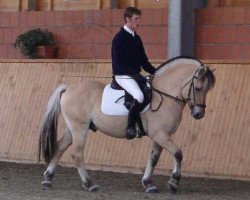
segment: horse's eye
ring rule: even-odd
[[[196,91],[201,91],[202,90],[202,86],[201,88],[197,87],[194,87]]]

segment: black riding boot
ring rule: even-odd
[[[138,108],[139,104],[137,100],[135,98],[134,101],[133,101],[129,110],[128,119],[128,127],[127,125],[126,135],[128,140],[133,139],[137,136],[136,125],[137,120],[138,116],[139,109]]]
[[[139,132],[138,137],[146,136],[147,135],[143,127],[142,118],[141,120],[140,112],[138,112],[137,121],[138,126],[139,128]]]

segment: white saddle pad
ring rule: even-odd
[[[104,114],[109,115],[128,115],[129,111],[128,110],[124,105],[124,98],[118,99],[121,97],[125,95],[125,94],[124,90],[115,90],[111,88],[111,84],[107,84],[105,88],[103,93],[102,100],[101,109]],[[149,107],[150,105],[149,103],[143,110],[141,113],[145,112]]]

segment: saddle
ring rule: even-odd
[[[142,111],[145,107],[151,103],[152,96],[152,92],[151,87],[149,81],[149,76],[148,78],[143,76],[140,74],[132,76],[132,77],[138,84],[144,96],[144,100],[140,107],[140,111]],[[123,90],[125,93],[125,95],[117,99],[118,102],[121,98],[124,98],[124,106],[129,110],[134,99],[130,94],[119,85],[113,75],[112,79],[111,86],[112,89],[117,90]]]

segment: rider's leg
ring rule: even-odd
[[[126,132],[127,134],[127,139],[133,139],[137,134],[136,128],[135,126],[137,121],[140,116],[140,108],[139,110],[140,103],[142,103],[144,99],[144,96],[139,86],[135,80],[128,76],[115,76],[115,78],[118,84],[123,88],[130,94],[132,95],[134,99],[129,110],[128,119],[128,124]]]
[[[130,107],[128,117],[128,123],[127,127],[126,132],[127,139],[132,139],[136,137],[137,136],[136,125],[138,113],[139,112],[138,107],[139,104],[137,100],[135,99],[134,99]]]
[[[147,135],[144,129],[142,121],[140,114],[141,109],[140,108],[138,114],[137,118],[137,122],[139,129],[139,136],[138,134],[139,137],[146,136]]]

